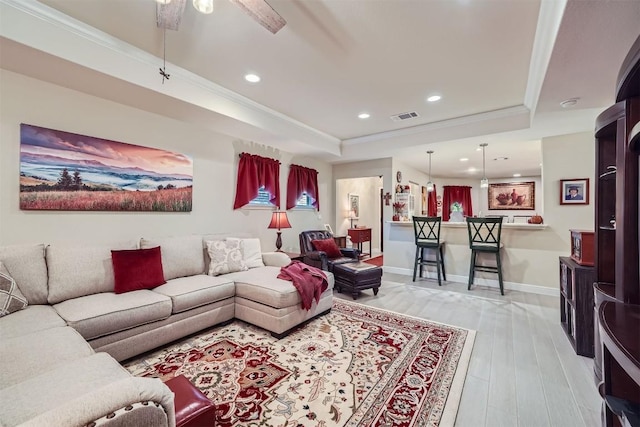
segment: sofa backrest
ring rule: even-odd
[[[202,235],[192,235],[188,236],[172,237],[152,239],[141,238],[140,245],[141,248],[150,248],[160,246],[161,250],[163,271],[165,280],[201,274],[205,273],[205,262],[202,247]]]
[[[49,276],[49,286],[48,303],[55,304],[70,299],[103,292],[113,292],[115,284],[111,254],[111,250],[137,249],[137,241],[129,241],[105,246],[90,246],[63,244],[49,245],[46,249],[46,259]]]
[[[45,249],[43,244],[36,244],[34,245],[21,245],[0,247],[0,260],[5,266],[16,283],[21,292],[27,299],[29,304],[47,304],[47,267],[45,261]]]

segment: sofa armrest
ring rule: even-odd
[[[340,248],[340,252],[341,252],[343,256],[356,259],[359,259],[360,252],[358,249],[354,248]]]
[[[270,266],[281,267],[286,266],[291,263],[290,257],[286,254],[282,252],[266,252],[262,253],[262,257],[263,261],[266,266]]]
[[[152,418],[161,422],[154,425],[165,425],[169,427],[175,427],[174,395],[166,385],[159,379],[132,377],[117,381],[41,414],[20,425],[24,427],[86,425],[98,420],[102,421],[107,425],[111,422],[117,425],[149,425],[148,421]],[[130,406],[134,407],[130,410],[124,410]],[[115,417],[110,416],[115,413]]]
[[[303,258],[303,262],[308,265],[327,271],[328,269],[328,258],[326,252],[322,251],[315,251],[311,252],[307,252]]]

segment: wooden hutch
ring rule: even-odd
[[[596,121],[595,138],[596,155],[595,218],[595,242],[594,327],[595,347],[594,370],[600,393],[603,398],[603,426],[621,426],[632,425],[629,420],[640,416],[640,275],[639,214],[640,206],[639,194],[640,118],[640,36],[634,43],[619,72],[615,104],[599,115]]]

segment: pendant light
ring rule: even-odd
[[[434,190],[434,185],[431,180],[431,155],[432,155],[434,151],[430,150],[426,152],[429,156],[429,177],[428,181],[426,185],[427,192],[430,192]]]
[[[483,143],[479,145],[482,147],[483,157],[483,176],[480,182],[480,188],[488,188],[489,185],[488,180],[486,177],[486,173],[485,154],[485,149],[488,145],[487,143]]]
[[[205,14],[209,14],[213,12],[214,5],[213,4],[213,0],[193,0],[193,5],[195,9],[201,13]]]

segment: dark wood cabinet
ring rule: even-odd
[[[559,257],[560,275],[560,318],[562,326],[577,354],[582,356],[593,357],[594,353],[594,340],[593,285],[595,277],[594,268],[580,265],[568,257]]]
[[[638,37],[622,65],[618,77],[616,103],[599,115],[596,121],[595,140],[596,144],[595,245],[595,268],[596,282],[594,286],[595,314],[595,346],[594,371],[599,390],[604,400],[602,419],[605,426],[625,426],[630,417],[640,417],[640,245],[639,241],[640,181],[639,170],[640,134],[640,37]]]

